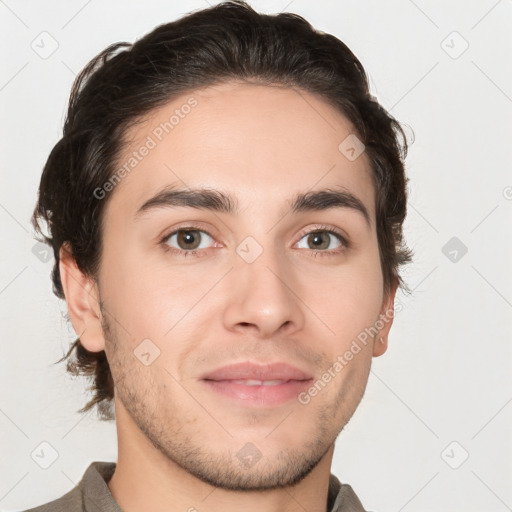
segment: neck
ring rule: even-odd
[[[114,498],[125,512],[135,512],[141,510],[152,510],[152,512],[196,512],[200,510],[221,510],[225,512],[262,512],[288,512],[300,510],[311,512],[326,512],[330,471],[334,446],[332,445],[314,469],[300,482],[296,485],[279,489],[262,491],[234,491],[217,488],[203,482],[170,460],[157,450],[135,424],[125,409],[116,399],[116,418],[118,441],[118,459],[116,469],[108,484],[110,490]]]

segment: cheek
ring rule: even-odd
[[[162,276],[149,266],[144,258],[125,253],[120,257],[112,258],[105,258],[102,279],[102,296],[107,310],[118,324],[118,331],[125,339],[132,338],[135,344],[140,339],[161,337],[173,324],[172,320],[179,295],[174,293],[172,286],[172,281],[168,275],[164,281]]]
[[[322,280],[325,284],[321,287],[318,286],[319,279],[312,280],[306,279],[304,287],[305,291],[305,296],[310,298],[306,302],[311,308],[334,332],[337,342],[341,344],[348,343],[367,327],[371,326],[378,319],[382,301],[382,276],[378,254],[373,253],[350,264],[342,265],[338,268],[326,269]]]
[[[168,350],[170,339],[174,350],[179,350],[181,336],[190,328],[191,321],[203,308],[195,307],[208,292],[216,280],[215,276],[217,271],[203,265],[200,271],[196,268],[167,264],[163,258],[157,258],[153,261],[135,253],[124,254],[122,259],[109,266],[110,271],[104,280],[106,293],[112,314],[124,328],[120,330],[123,336],[130,336],[135,344],[146,338],[153,340],[162,350]]]

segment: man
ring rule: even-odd
[[[47,221],[56,260],[52,277],[56,295],[66,300],[73,327],[79,335],[66,357],[76,350],[76,359],[68,362],[68,370],[94,377],[94,397],[81,411],[97,406],[102,418],[117,420],[118,463],[92,462],[80,483],[64,496],[32,511],[292,511],[364,511],[353,489],[330,473],[335,440],[358,406],[365,389],[373,356],[384,354],[393,317],[393,301],[398,286],[404,286],[397,269],[412,258],[402,241],[402,225],[406,213],[405,142],[400,126],[369,93],[365,72],[353,53],[337,38],[314,30],[305,20],[294,14],[261,15],[240,1],[226,2],[160,26],[134,44],[112,45],[90,62],[74,83],[63,136],[46,161],[33,222]]]

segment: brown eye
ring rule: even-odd
[[[199,231],[179,231],[177,234],[177,241],[180,248],[185,249],[197,249],[199,245],[200,240],[200,236],[198,235]]]
[[[177,245],[177,247],[172,247],[177,250],[186,251],[192,251],[208,247],[208,239],[213,240],[211,236],[204,231],[195,229],[179,229],[170,234],[165,240],[166,245],[171,245],[171,242]],[[204,241],[205,237],[207,241]]]
[[[312,249],[327,249],[329,245],[330,241],[330,235],[324,232],[317,232],[308,234],[308,243]]]
[[[340,247],[346,247],[347,245],[344,239],[338,234],[332,231],[324,230],[317,230],[305,234],[300,241],[306,239],[306,247],[299,245],[299,248],[313,249],[313,251],[327,252],[339,252]],[[333,248],[333,240],[335,244]]]

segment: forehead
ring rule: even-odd
[[[148,114],[126,132],[124,139],[125,143],[116,163],[117,174],[123,176],[117,179],[108,208],[114,208],[134,217],[138,209],[146,200],[164,187],[169,185],[190,188],[206,187],[224,191],[237,198],[243,209],[255,212],[281,205],[293,195],[317,189],[339,187],[350,192],[361,200],[374,220],[374,191],[369,160],[364,152],[355,160],[345,153],[347,137],[354,137],[354,130],[348,119],[317,96],[299,89],[228,82],[183,94]]]

